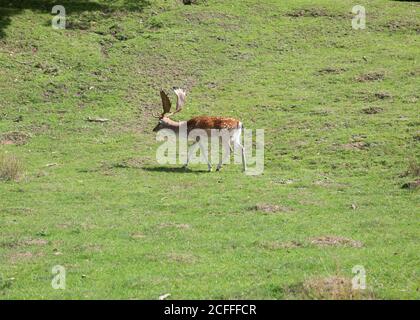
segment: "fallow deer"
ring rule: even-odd
[[[161,90],[160,94],[162,102],[163,110],[162,114],[153,114],[154,117],[159,119],[159,124],[153,129],[154,133],[162,129],[170,129],[178,135],[182,126],[187,126],[187,136],[193,129],[202,129],[198,132],[205,132],[209,138],[210,136],[210,132],[214,129],[221,131],[227,132],[229,135],[228,141],[223,146],[225,149],[225,156],[221,158],[217,167],[218,172],[221,168],[223,163],[230,154],[229,151],[233,149],[231,143],[241,151],[243,169],[245,172],[246,168],[245,150],[241,142],[241,135],[243,130],[243,126],[242,122],[236,119],[228,117],[197,116],[187,121],[175,121],[169,118],[171,116],[181,111],[186,99],[186,93],[183,89],[177,88],[172,88],[177,97],[176,110],[170,114],[171,104],[170,100],[165,91]],[[191,157],[195,152],[198,145],[207,162],[209,171],[211,171],[212,166],[207,156],[207,146],[204,146],[199,136],[196,137],[196,142],[187,149],[187,161],[184,166],[186,169],[190,161]]]

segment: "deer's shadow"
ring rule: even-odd
[[[194,170],[189,168],[179,167],[169,167],[161,166],[158,166],[154,167],[144,167],[141,169],[146,171],[153,172],[162,172],[173,173],[198,174],[207,173],[210,171],[206,170],[198,169],[199,170]]]
[[[92,2],[88,0],[62,0],[58,1],[50,0],[22,0],[16,1],[4,0],[0,0],[0,39],[6,36],[4,31],[11,22],[11,17],[21,14],[25,10],[30,10],[34,12],[51,13],[51,18],[53,18],[52,9],[56,4],[61,5],[65,8],[68,18],[72,15],[78,15],[83,12],[93,11],[97,11],[113,13],[119,10],[125,10],[141,12],[151,4],[150,0],[121,0],[118,4],[114,4],[110,1],[104,3]],[[48,20],[50,24],[51,19]]]

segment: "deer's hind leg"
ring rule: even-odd
[[[233,136],[232,141],[234,144],[235,149],[238,148],[241,150],[241,154],[243,169],[244,173],[246,171],[247,167],[246,163],[245,150],[244,146],[241,143],[241,131],[243,130],[241,130]]]
[[[202,153],[202,155],[206,161],[208,165],[208,171],[210,172],[212,170],[212,166],[209,160],[208,155],[208,150],[206,145],[205,147],[200,138],[200,140],[198,142],[199,146]]]
[[[218,165],[216,171],[220,171],[221,168],[224,163],[226,163],[226,160],[230,158],[231,151],[233,151],[232,146],[230,140],[229,140],[224,143],[222,138],[222,146],[224,150],[224,154],[222,151],[222,157],[221,157]]]

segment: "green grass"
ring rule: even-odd
[[[67,9],[69,27],[66,31],[51,29],[51,1],[26,1],[14,8],[0,0],[0,138],[13,131],[22,133],[26,143],[0,144],[0,154],[13,155],[22,162],[26,174],[17,181],[0,181],[0,299],[77,299],[106,298],[155,299],[168,292],[173,299],[230,299],[245,298],[268,299],[308,298],[301,286],[311,280],[337,276],[351,279],[353,265],[365,266],[369,296],[379,299],[420,299],[419,243],[419,189],[403,189],[402,184],[417,180],[420,160],[419,74],[419,3],[377,0],[359,3],[367,7],[366,31],[351,29],[353,1],[287,1],[240,1],[204,0],[187,7],[180,1],[109,1],[87,2],[61,1]],[[183,87],[189,91],[186,108],[174,118],[183,119],[202,114],[239,117],[249,129],[265,129],[265,170],[261,176],[242,175],[240,165],[228,165],[219,173],[205,173],[206,165],[196,165],[188,172],[170,169],[178,166],[160,166],[154,158],[158,144],[151,130],[156,124],[150,113],[160,110],[159,88]],[[342,237],[361,242],[363,246],[316,246],[311,239],[324,236]],[[67,269],[66,290],[51,289],[52,266],[61,265]],[[252,209],[257,204],[278,205],[287,209],[272,214]],[[107,117],[110,121],[103,124],[85,121],[87,117]],[[383,79],[359,81],[360,76],[378,73]],[[381,108],[375,115],[362,112],[369,107]]]

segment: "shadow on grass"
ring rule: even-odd
[[[58,4],[64,6],[67,15],[75,14],[86,11],[93,11],[112,12],[118,10],[124,10],[141,12],[145,8],[150,5],[150,0],[122,0],[116,4],[109,0],[103,0],[99,3],[95,2],[91,2],[88,0],[83,1],[73,0],[61,0],[57,2],[56,0],[22,0],[18,1],[8,0],[0,0],[0,39],[5,36],[4,30],[10,24],[12,16],[20,14],[24,10],[31,10],[35,12],[51,13],[53,6]]]
[[[143,167],[142,169],[146,171],[153,172],[158,172],[177,173],[190,173],[197,174],[204,173],[208,173],[208,171],[206,170],[192,170],[188,168],[180,167],[168,167],[160,166],[158,167]]]

